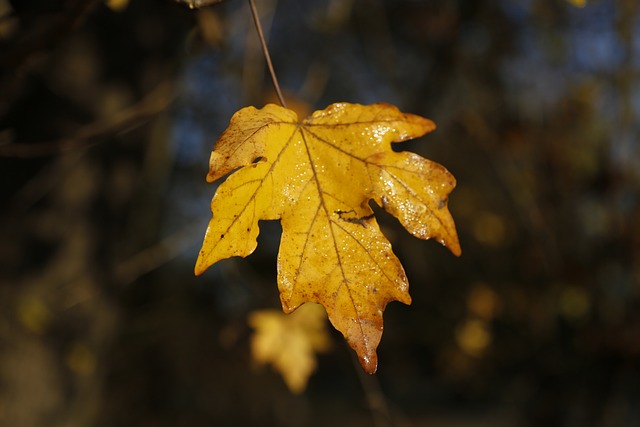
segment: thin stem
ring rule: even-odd
[[[365,373],[355,355],[351,352],[353,365],[356,371],[364,392],[367,403],[371,412],[374,427],[389,427],[395,425],[391,416],[391,413],[388,407],[386,399],[379,382],[376,377]]]
[[[275,71],[272,64],[270,56],[263,33],[258,14],[255,4],[254,0],[249,0],[249,2],[253,18],[256,28],[261,44],[263,52],[271,77],[273,85],[280,103],[284,108],[287,108],[284,98],[279,86]]]

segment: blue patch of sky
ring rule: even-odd
[[[616,28],[617,20],[615,5],[611,2],[594,2],[583,8],[575,8],[567,5],[566,27],[557,31],[554,39],[545,38],[541,32],[554,30],[536,28],[531,1],[516,2],[505,0],[500,3],[506,15],[510,17],[519,30],[515,42],[517,53],[506,61],[502,68],[503,79],[511,95],[510,102],[516,105],[524,116],[533,119],[540,119],[544,117],[544,112],[554,107],[576,85],[588,79],[600,79],[600,90],[603,97],[601,113],[606,114],[616,110],[611,104],[611,100],[618,101],[618,94],[605,93],[616,88],[604,80],[623,66],[627,47],[621,42]],[[554,55],[554,48],[560,48],[563,54],[561,62]],[[639,43],[635,43],[633,56],[637,58]],[[640,40],[640,30],[636,29],[637,39]]]
[[[522,0],[518,1],[508,0],[500,0],[500,5],[502,9],[506,16],[510,18],[515,23],[522,23],[528,19],[529,19],[531,14],[533,0]]]
[[[632,60],[632,64],[635,70],[640,68],[640,18],[635,18],[637,19],[636,24],[633,28],[633,33],[632,37],[633,41],[633,48],[634,54]]]
[[[180,80],[178,101],[175,107],[171,133],[173,149],[177,167],[190,167],[207,159],[218,134],[226,127],[233,112],[242,106],[242,87],[235,74],[226,72],[221,66],[217,55],[212,52],[208,52],[193,59],[187,64]]]
[[[178,83],[178,96],[172,110],[172,118],[170,132],[170,146],[174,160],[174,171],[169,184],[164,229],[168,234],[192,222],[202,223],[203,234],[210,216],[209,204],[218,184],[208,185],[205,180],[210,153],[217,138],[227,126],[232,114],[244,104],[241,82],[236,73],[229,72],[215,51],[206,51],[187,62]]]
[[[551,63],[536,33],[536,29],[534,25],[530,2],[516,2],[505,0],[500,3],[506,16],[511,17],[514,26],[518,27],[517,38],[513,41],[515,48],[515,54],[503,62],[501,69],[502,79],[507,89],[509,99],[507,101],[514,106],[521,115],[530,119],[539,120],[545,111],[558,100],[560,95],[557,88],[564,85],[565,81],[561,68]]]
[[[356,102],[364,104],[369,104],[379,102],[386,102],[394,104],[398,102],[399,95],[392,85],[390,79],[384,76],[381,69],[371,63],[374,59],[366,55],[363,45],[355,40],[349,39],[343,43],[339,51],[335,51],[331,62],[332,66],[332,72],[328,90],[329,94],[334,98],[331,102],[341,101]]]
[[[568,48],[568,64],[571,69],[581,73],[604,72],[612,71],[621,66],[625,56],[624,47],[618,37],[616,27],[616,11],[613,2],[590,3],[586,8],[570,8],[568,13],[569,19],[569,25],[565,35]]]
[[[518,28],[515,55],[505,61],[502,68],[503,79],[508,89],[509,102],[515,106],[525,119],[544,122],[545,115],[554,111],[560,101],[579,84],[591,84],[597,89],[595,106],[601,118],[610,125],[609,157],[614,167],[629,174],[631,179],[640,182],[640,89],[640,84],[636,78],[630,92],[622,93],[618,78],[624,67],[633,67],[627,72],[637,76],[640,68],[640,25],[634,25],[631,47],[620,38],[618,26],[620,17],[614,1],[590,2],[584,9],[567,6],[566,27],[555,30],[556,42],[561,43],[562,54],[560,62],[549,47],[549,40],[541,32],[554,30],[536,28],[532,8],[532,2],[517,2],[505,0],[500,3],[506,15],[510,17]],[[634,123],[622,123],[623,105],[630,100],[634,116]]]

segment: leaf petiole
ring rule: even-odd
[[[252,15],[260,41],[265,59],[269,70],[273,85],[280,103],[282,107],[287,108],[284,98],[279,86],[277,78],[270,56],[263,33],[259,18],[257,9],[254,0],[249,0],[249,3]]]

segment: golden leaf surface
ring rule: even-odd
[[[362,105],[337,102],[300,122],[293,111],[271,104],[261,109],[246,107],[235,113],[228,127],[218,140],[211,155],[208,181],[212,182],[239,168],[220,185],[211,203],[212,215],[195,268],[197,276],[219,260],[233,256],[247,256],[255,250],[259,231],[258,220],[280,220],[283,229],[278,257],[278,285],[284,313],[290,313],[305,302],[317,302],[324,306],[330,320],[356,352],[365,371],[373,374],[377,368],[376,350],[381,338],[383,326],[382,314],[388,302],[395,300],[411,304],[406,275],[389,242],[381,232],[369,203],[372,200],[396,217],[409,232],[422,239],[434,238],[459,256],[460,248],[453,220],[447,208],[448,196],[455,186],[455,179],[444,167],[411,152],[393,152],[390,144],[422,136],[436,128],[433,122],[420,116],[403,113],[390,104]]]
[[[290,315],[286,316],[280,311],[272,310],[265,310],[255,311],[250,314],[248,320],[250,325],[255,331],[251,338],[251,351],[253,359],[260,364],[271,364],[282,376],[289,389],[294,393],[300,393],[305,389],[310,376],[316,368],[316,353],[323,352],[330,348],[330,336],[326,328],[326,315],[322,307],[316,304],[306,304]]]

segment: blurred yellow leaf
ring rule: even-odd
[[[492,247],[503,247],[508,240],[509,236],[504,218],[496,214],[489,212],[476,212],[473,221],[472,230],[475,238],[482,244]]]
[[[11,4],[8,0],[0,0],[0,41],[7,39],[12,36],[19,27],[18,20],[17,16],[14,15],[13,10]]]
[[[204,8],[199,10],[196,15],[199,31],[203,40],[210,45],[216,47],[220,47],[223,45],[224,37],[224,25],[217,12],[211,8]]]
[[[128,6],[129,2],[129,0],[105,0],[106,5],[112,10],[116,12],[120,12],[125,10]]]
[[[461,349],[473,356],[480,356],[490,344],[492,339],[492,336],[485,321],[478,319],[471,318],[466,320],[463,324],[458,327],[456,333],[456,340]]]
[[[96,358],[93,352],[84,344],[75,342],[67,354],[66,360],[68,367],[75,373],[81,375],[90,375],[95,371],[96,363]]]
[[[570,3],[577,7],[584,7],[586,4],[586,0],[566,0]]]
[[[588,293],[583,289],[576,287],[565,287],[560,296],[560,309],[562,314],[566,317],[572,320],[579,320],[585,317],[590,309],[591,303]]]
[[[289,389],[295,393],[300,393],[305,389],[309,378],[316,367],[316,353],[326,351],[330,344],[330,337],[326,328],[326,314],[322,307],[316,304],[305,304],[290,316],[276,310],[264,310],[251,313],[249,317],[249,324],[256,330],[251,339],[251,350],[253,359],[260,364],[271,364],[283,377]]]
[[[300,122],[294,111],[270,104],[259,110],[251,106],[235,113],[228,128],[218,140],[211,155],[208,181],[212,182],[237,169],[218,189],[211,203],[212,214],[194,272],[200,274],[217,261],[233,256],[247,256],[256,249],[259,230],[258,221],[280,219],[283,231],[278,259],[278,283],[283,310],[289,314],[306,301],[323,304],[330,320],[357,353],[364,369],[371,374],[377,369],[376,349],[380,341],[383,327],[382,314],[388,302],[395,300],[409,304],[408,284],[403,268],[380,229],[369,204],[372,200],[396,217],[405,228],[415,236],[424,239],[434,238],[458,256],[460,248],[453,220],[447,208],[448,195],[455,186],[455,179],[443,166],[412,153],[392,151],[391,144],[422,136],[436,127],[432,121],[412,114],[404,114],[390,104],[364,105],[336,103]]]
[[[42,299],[34,297],[25,297],[17,304],[17,316],[22,325],[34,333],[41,334],[45,332],[49,326],[52,320],[52,314]]]
[[[467,298],[467,303],[468,311],[475,316],[481,319],[491,320],[500,310],[501,302],[500,297],[489,287],[482,283],[476,283],[471,289]]]

